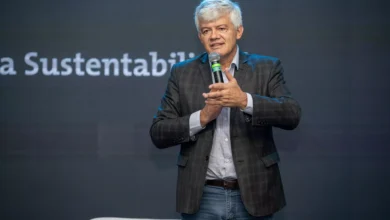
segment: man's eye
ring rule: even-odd
[[[205,30],[201,33],[206,34],[210,31],[209,30]]]
[[[228,29],[224,27],[220,27],[222,28],[219,28],[219,30],[224,32],[225,31]]]

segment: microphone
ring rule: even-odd
[[[209,60],[211,63],[211,67],[215,83],[223,83],[223,77],[221,69],[221,65],[219,61],[220,61],[220,56],[219,54],[215,52],[211,52],[209,55]]]

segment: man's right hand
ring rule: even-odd
[[[220,105],[214,105],[206,104],[204,108],[201,110],[200,115],[200,122],[202,127],[204,127],[211,121],[217,118],[221,111],[223,107]]]
[[[211,121],[217,118],[220,113],[222,110],[223,106],[220,105],[206,104],[200,113],[200,122],[202,127],[204,127]]]

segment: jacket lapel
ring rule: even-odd
[[[200,57],[201,64],[200,62],[199,69],[200,67],[200,73],[203,79],[204,84],[204,88],[203,92],[208,92],[209,90],[209,84],[210,86],[213,82],[212,79],[210,66],[208,60],[208,55],[209,54],[205,53]]]
[[[208,61],[208,55],[207,53],[203,53],[205,54],[201,55],[200,60],[201,61],[199,67],[200,74],[203,80],[203,91],[201,92],[206,92],[206,93],[210,91],[209,87],[213,82],[212,78],[210,65]],[[212,130],[211,135],[211,140],[214,133],[214,130],[216,126],[215,120],[210,123],[206,126],[208,127]],[[204,106],[204,101],[203,104]]]
[[[246,77],[248,76],[248,71],[250,71],[250,68],[247,63],[248,59],[248,55],[240,50],[239,53],[239,66],[238,70],[235,71],[234,76],[236,79],[241,89],[243,85],[244,85],[246,81]]]

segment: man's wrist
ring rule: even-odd
[[[248,102],[247,95],[245,92],[242,92],[242,97],[243,97],[241,102],[240,109],[243,110],[247,107]]]
[[[202,128],[204,128],[207,124],[208,122],[203,109],[200,111],[200,123]]]

